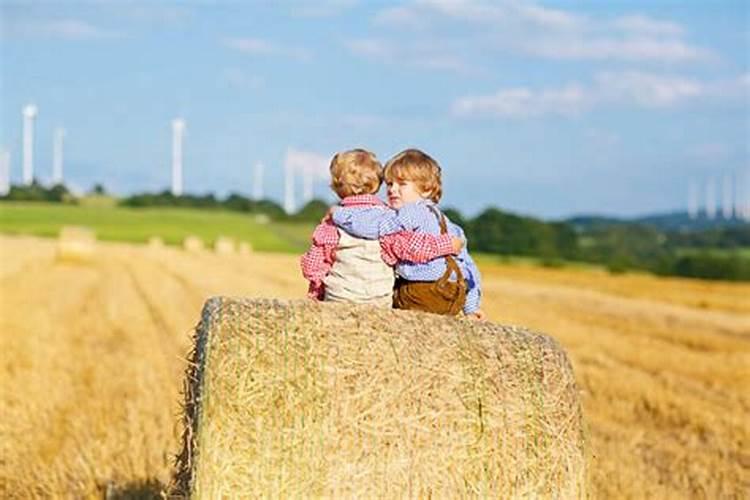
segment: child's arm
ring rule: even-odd
[[[407,261],[415,263],[423,263],[446,255],[459,253],[463,245],[463,241],[448,234],[442,235],[436,235],[411,231],[401,231],[394,234],[387,235],[380,238],[381,252],[383,259],[387,264],[392,266],[401,261]]]
[[[326,221],[318,225],[313,233],[311,246],[305,254],[300,259],[301,268],[303,276],[309,281],[308,297],[319,300],[323,299],[325,288],[322,280],[327,276],[332,266],[334,257],[334,252],[339,240],[339,234],[335,227],[331,223]]]
[[[395,210],[388,208],[374,208],[355,212],[346,208],[338,208],[333,211],[332,218],[334,224],[351,235],[355,237],[372,240],[378,239],[383,236],[406,230],[413,230],[413,227],[406,227],[398,214]]]
[[[466,246],[465,246],[458,255],[458,259],[463,264],[464,278],[467,285],[467,291],[464,309],[464,313],[469,316],[479,319],[484,319],[485,315],[480,308],[481,294],[481,276],[477,267],[474,261],[470,255]],[[465,233],[461,227],[454,223],[449,221],[449,232],[466,241]]]
[[[381,219],[390,215],[391,210],[381,209],[352,210],[345,208],[336,208],[332,214],[332,220],[335,225],[354,237],[372,240],[379,239],[379,227]]]
[[[474,315],[479,319],[483,319],[484,315],[480,309],[481,293],[481,277],[478,269],[475,263],[467,251],[465,250],[461,252],[462,261],[464,261],[466,273],[465,279],[468,287],[464,309],[465,315]]]

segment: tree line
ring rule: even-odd
[[[546,266],[560,266],[566,261],[588,262],[602,265],[615,273],[634,269],[647,271],[662,275],[673,275],[709,279],[750,281],[750,224],[690,231],[662,230],[652,225],[640,223],[599,224],[581,227],[564,221],[545,221],[504,211],[491,206],[473,218],[464,217],[457,209],[444,209],[447,216],[465,229],[471,251],[506,256],[525,256],[537,258]],[[233,193],[222,199],[212,194],[175,196],[167,190],[161,192],[135,194],[117,201],[121,206],[142,208],[170,206],[228,210],[267,215],[273,220],[318,222],[328,210],[328,204],[321,200],[312,200],[294,214],[288,215],[279,204],[271,200],[255,200]],[[76,202],[74,198],[63,184],[47,188],[35,182],[30,186],[12,186],[9,193],[1,199],[16,201]],[[105,194],[104,188],[97,184],[92,193]]]

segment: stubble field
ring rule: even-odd
[[[213,295],[299,298],[306,290],[294,255],[262,254],[222,256],[122,244],[101,244],[90,261],[57,260],[54,240],[0,236],[0,408],[0,494],[5,498],[66,496],[89,497],[156,494],[168,480],[173,456],[178,450],[180,389],[191,332],[205,299]],[[706,282],[635,275],[615,276],[596,270],[548,269],[522,265],[507,265],[480,260],[484,281],[484,308],[493,322],[528,326],[556,337],[568,351],[579,383],[588,429],[592,491],[595,498],[746,498],[750,492],[750,390],[750,285]]]

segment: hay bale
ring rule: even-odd
[[[251,254],[253,249],[251,244],[248,242],[240,242],[238,247],[238,251],[240,255],[249,255]]]
[[[255,215],[254,219],[257,224],[265,225],[270,223],[270,218],[267,214],[261,213]]]
[[[233,239],[228,237],[220,236],[214,241],[214,250],[216,254],[221,255],[229,255],[235,253],[235,243]]]
[[[581,407],[571,367],[563,349],[549,337],[518,328],[418,313],[336,304],[212,298],[204,306],[185,383],[185,424],[182,453],[178,457],[170,494],[195,498],[220,498],[253,492],[253,496],[274,498],[319,497],[397,498],[402,497],[578,498],[586,495]]]
[[[57,249],[57,258],[61,260],[70,261],[86,261],[93,257],[96,247],[96,239],[95,232],[90,228],[78,226],[63,226],[58,236]]]
[[[158,236],[153,236],[148,239],[147,244],[148,248],[152,249],[157,250],[163,249],[165,246],[165,244],[162,238]]]
[[[196,236],[192,235],[187,237],[183,241],[183,250],[190,252],[200,252],[204,250],[204,244],[202,240]]]

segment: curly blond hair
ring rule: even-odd
[[[393,157],[387,162],[384,171],[384,179],[388,184],[398,181],[411,181],[415,183],[418,190],[427,198],[438,204],[442,196],[441,168],[437,161],[419,149],[406,149]]]
[[[331,180],[331,188],[342,199],[348,196],[362,194],[373,194],[378,191],[382,183],[383,177],[382,166],[373,153],[360,148],[338,153],[332,158],[330,166]]]

